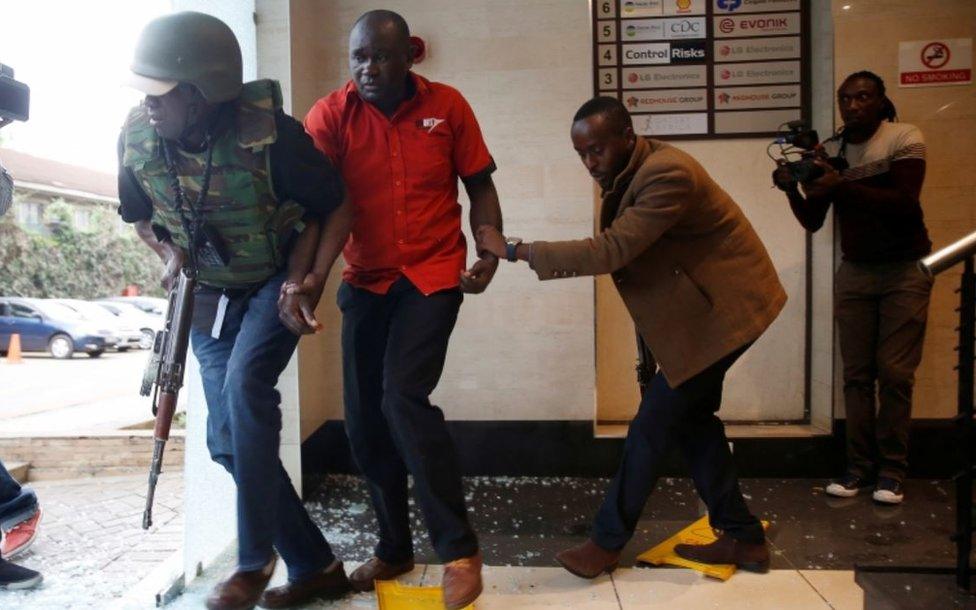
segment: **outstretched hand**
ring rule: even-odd
[[[505,236],[495,227],[490,225],[482,225],[477,229],[476,236],[476,243],[479,256],[486,253],[501,259],[507,256]]]

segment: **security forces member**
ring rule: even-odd
[[[283,112],[279,84],[269,79],[243,83],[241,50],[229,26],[214,17],[190,11],[160,17],[147,25],[138,43],[129,84],[146,94],[145,102],[130,112],[120,137],[120,213],[168,266],[163,283],[168,286],[188,261],[196,268],[198,283],[190,341],[200,367],[208,409],[208,446],[213,459],[229,471],[237,484],[238,569],[215,588],[206,605],[213,609],[289,606],[314,596],[338,597],[350,588],[344,572],[318,527],[310,520],[279,459],[281,413],[275,383],[294,352],[300,334],[315,330],[314,310],[333,262],[346,239],[351,218],[339,176],[297,122]],[[288,566],[289,583],[264,592],[276,562],[275,549]],[[293,284],[301,290],[284,290]]]

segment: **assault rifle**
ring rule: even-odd
[[[155,491],[162,465],[164,447],[169,438],[170,429],[175,412],[179,392],[183,384],[196,280],[196,273],[185,268],[180,273],[175,287],[171,289],[164,328],[155,337],[152,355],[144,376],[140,393],[143,397],[153,394],[152,409],[155,418],[153,454],[149,472],[148,489],[142,527],[147,530],[152,524],[152,508]]]

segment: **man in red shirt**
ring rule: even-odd
[[[317,102],[305,119],[306,130],[340,170],[355,208],[355,222],[343,255],[347,264],[337,301],[343,313],[342,334],[346,428],[354,457],[365,477],[379,522],[379,540],[374,557],[350,575],[355,589],[371,590],[375,579],[389,579],[413,569],[414,555],[409,522],[407,474],[413,475],[417,503],[425,517],[433,547],[445,564],[443,583],[446,608],[464,608],[481,593],[481,559],[477,539],[468,522],[455,451],[441,410],[428,401],[443,369],[448,343],[464,293],[480,293],[487,287],[497,267],[497,259],[488,253],[467,270],[457,183],[461,178],[471,202],[470,222],[473,229],[483,223],[502,228],[501,212],[491,174],[495,168],[472,110],[460,93],[449,86],[429,81],[411,72],[413,53],[408,27],[401,15],[388,11],[369,11],[356,22],[350,36],[349,58],[352,81]]]

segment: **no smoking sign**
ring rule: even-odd
[[[952,39],[899,42],[899,86],[904,87],[963,85],[972,83],[972,38]]]
[[[920,59],[925,66],[933,70],[937,70],[945,66],[949,61],[951,56],[951,52],[948,46],[941,42],[931,42],[923,48]]]

